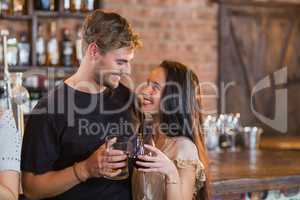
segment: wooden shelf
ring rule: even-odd
[[[9,69],[10,72],[24,72],[31,68],[30,66],[10,66]],[[3,71],[3,66],[0,66],[1,74]]]
[[[43,18],[77,18],[82,19],[86,17],[89,13],[85,13],[77,12],[76,13],[70,12],[65,12],[51,11],[47,12],[49,11],[35,11],[35,15],[38,17]]]
[[[55,66],[56,67],[52,66],[11,66],[13,67],[9,67],[9,71],[14,73],[15,72],[22,72],[28,74],[37,74],[46,75],[48,70],[48,72],[53,72],[57,74],[61,73],[65,73],[65,75],[69,75],[76,72],[78,68],[78,67]],[[0,66],[0,74],[4,73],[3,72],[3,66]],[[58,76],[59,80],[60,79],[64,77]]]
[[[1,15],[0,18],[2,20],[19,20],[23,21],[22,20],[26,21],[27,20],[31,20],[32,18],[32,16],[30,15]]]

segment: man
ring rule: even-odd
[[[105,148],[105,136],[109,134],[115,134],[116,129],[112,129],[111,124],[121,126],[125,123],[133,124],[134,118],[131,105],[132,95],[128,89],[119,83],[122,74],[130,70],[130,62],[134,55],[134,49],[140,45],[139,39],[125,19],[117,14],[97,10],[85,19],[82,30],[82,37],[84,57],[77,72],[52,91],[38,103],[28,120],[24,136],[22,151],[22,160],[21,164],[23,189],[27,198],[32,199],[71,200],[102,200],[106,199],[113,200],[121,200],[131,199],[130,180],[112,180],[108,177],[115,177],[120,173],[120,169],[127,165],[126,156],[122,151],[114,150],[107,152]],[[127,129],[120,134],[132,133],[132,129]]]

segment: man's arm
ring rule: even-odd
[[[22,182],[24,194],[30,199],[38,199],[50,197],[58,195],[65,192],[70,189],[76,185],[80,183],[80,182],[75,176],[73,171],[73,167],[68,167],[68,168],[58,171],[53,171],[40,175],[36,175],[32,173],[28,172],[23,172],[22,175]]]
[[[107,152],[104,144],[97,150],[86,160],[76,164],[72,166],[59,171],[52,171],[39,175],[34,174],[30,172],[23,172],[22,177],[22,182],[25,195],[27,197],[30,199],[37,199],[53,197],[61,194],[67,191],[72,188],[78,184],[82,181],[83,182],[92,177],[98,177],[105,176],[112,177],[116,176],[122,171],[119,169],[125,167],[127,164],[126,160],[127,156],[121,151],[117,150],[112,150]],[[117,169],[119,170],[112,170]]]

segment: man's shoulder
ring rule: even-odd
[[[37,113],[35,112],[41,111],[41,109],[48,112],[49,110],[54,109],[57,107],[58,103],[62,103],[64,102],[59,102],[59,99],[65,99],[63,98],[59,98],[60,95],[64,95],[64,91],[65,85],[64,83],[61,83],[55,87],[42,96],[33,110],[32,113]]]

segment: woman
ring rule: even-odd
[[[198,78],[194,73],[181,63],[169,61],[164,61],[151,72],[147,82],[147,86],[143,88],[141,104],[143,113],[151,113],[153,118],[153,139],[155,146],[145,145],[146,149],[154,153],[152,156],[139,156],[140,161],[135,163],[141,167],[134,170],[132,179],[133,191],[134,200],[148,199],[155,200],[190,200],[197,196],[201,199],[209,199],[207,164],[208,163],[205,150],[200,126],[201,118],[199,110],[200,105],[197,96],[197,88],[199,84]]]
[[[16,128],[15,122],[13,118],[12,112],[8,110],[0,110],[0,200],[14,200],[18,199],[19,187],[20,162],[21,137],[19,133]]]

